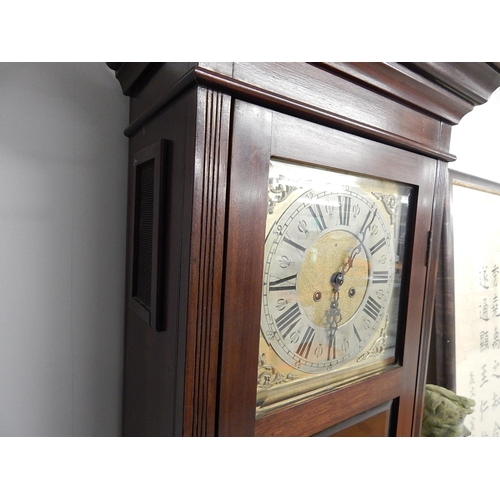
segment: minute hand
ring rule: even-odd
[[[361,251],[362,245],[366,237],[366,233],[373,223],[377,212],[377,208],[373,212],[369,212],[362,226],[360,233],[359,243],[351,252],[344,266],[343,273],[347,273],[352,266],[354,259]]]

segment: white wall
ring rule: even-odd
[[[500,111],[500,89],[497,89],[486,103],[475,107],[472,111],[463,117],[459,124],[453,127],[450,148],[450,152],[457,156],[457,161],[449,164],[450,168],[500,183],[500,163],[497,152],[500,139],[499,131]]]
[[[128,119],[128,104],[112,72],[102,63],[0,63],[0,436],[120,436],[122,370],[123,312],[125,252],[127,141],[123,134]]]

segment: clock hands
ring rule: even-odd
[[[362,246],[368,230],[371,226],[376,216],[377,209],[369,212],[361,228],[359,242],[350,252],[343,265],[341,271],[336,272],[331,276],[330,281],[332,288],[331,300],[329,309],[326,314],[327,330],[329,334],[331,343],[342,319],[341,311],[339,306],[340,288],[344,284],[346,275],[353,266],[354,260],[362,251]],[[352,297],[355,293],[355,289],[350,289],[348,295]]]
[[[330,304],[330,307],[326,314],[326,320],[329,339],[329,350],[334,349],[335,334],[342,319],[342,315],[338,304],[340,292],[340,288],[344,281],[343,272],[338,272],[333,274],[330,281],[332,285],[332,292]]]
[[[352,266],[353,256],[352,258],[353,252],[351,252],[351,256],[344,263],[342,271],[336,272],[331,276],[330,281],[332,288],[331,300],[329,309],[326,314],[327,329],[331,338],[334,336],[342,319],[342,315],[339,306],[340,289],[345,280],[345,274],[349,271]]]
[[[364,222],[360,232],[359,244],[353,248],[344,266],[343,273],[345,274],[352,267],[354,259],[361,251],[363,243],[366,237],[367,230],[370,228],[373,223],[377,212],[377,208],[373,212],[369,212]]]
[[[360,231],[360,238],[358,238],[359,243],[352,249],[349,255],[344,264],[341,272],[333,274],[331,280],[332,286],[335,279],[339,286],[343,284],[345,275],[348,271],[352,268],[354,260],[357,255],[361,253],[363,243],[366,237],[367,232],[373,223],[377,212],[376,208],[373,212],[369,212],[366,218]]]
[[[366,237],[367,232],[375,220],[377,209],[369,212],[364,222],[360,231],[360,237],[357,238],[359,242],[351,251],[345,262],[341,271],[333,274],[330,280],[333,288],[333,295],[337,294],[336,306],[338,307],[338,292],[345,279],[345,276],[349,270],[353,267],[355,257],[361,253],[363,243]],[[333,304],[333,298],[331,307],[330,305],[330,310],[332,310]]]

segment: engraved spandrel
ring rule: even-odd
[[[282,174],[277,177],[269,177],[268,200],[268,213],[270,214],[274,213],[274,209],[277,204],[282,202],[287,199],[290,194],[298,187],[287,184],[282,182],[286,179]]]
[[[384,353],[386,348],[387,339],[388,335],[387,336],[387,331],[389,320],[389,316],[386,316],[385,326],[382,328],[379,336],[371,348],[366,352],[357,358],[357,362],[360,362],[368,358],[378,357]]]
[[[400,197],[393,194],[388,194],[388,195],[377,192],[371,192],[375,197],[382,202],[386,210],[390,217],[390,222],[392,226],[394,224],[394,220],[400,200]]]
[[[266,357],[263,352],[259,357],[258,380],[258,388],[269,388],[276,385],[298,379],[300,377],[297,375],[289,374],[285,376],[278,371],[276,367],[266,361]]]

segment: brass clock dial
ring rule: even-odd
[[[406,222],[402,208],[407,201],[410,190],[407,186],[310,167],[272,160],[270,167],[268,229],[265,247],[261,318],[261,353],[258,388],[268,390],[284,384],[299,387],[307,380],[307,388],[331,384],[328,376],[344,373],[352,379],[352,374],[371,365],[380,364],[378,358],[394,359],[394,341],[390,353],[386,353],[388,324],[392,321],[394,329],[397,321],[398,290],[402,260],[398,252],[405,240],[401,229]],[[310,377],[327,376],[312,383]]]
[[[394,259],[390,232],[375,205],[362,195],[347,188],[340,192],[329,189],[322,191],[309,190],[292,204],[280,218],[271,234],[265,265],[263,303],[265,321],[262,325],[273,348],[283,360],[301,371],[311,373],[326,372],[349,359],[361,350],[377,329],[385,314],[391,295],[394,278]]]

